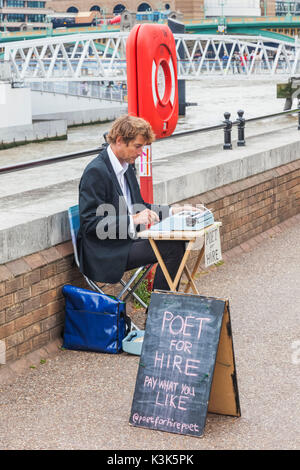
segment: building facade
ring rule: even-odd
[[[276,15],[279,16],[284,16],[288,14],[296,15],[300,15],[300,1],[288,0],[284,0],[286,1],[277,1],[276,4]]]
[[[176,0],[170,0],[162,1],[156,0],[146,1],[136,0],[125,0],[127,1],[117,0],[53,0],[46,5],[48,6],[56,12],[71,12],[76,13],[82,11],[98,10],[108,16],[112,16],[120,13],[124,10],[135,11],[140,11],[168,9],[173,10],[175,9]]]
[[[290,0],[200,0],[118,0],[0,0],[0,31],[32,30],[46,28],[48,24],[45,17],[52,12],[69,12],[76,13],[96,10],[108,17],[121,13],[124,9],[135,12],[140,12],[152,10],[161,10],[180,11],[183,15],[184,20],[200,20],[205,18],[223,16],[266,16],[285,15],[289,13],[296,14],[300,14],[300,1]]]
[[[225,1],[215,0],[206,0],[204,5],[205,7],[205,16],[208,18],[221,17],[254,17],[261,16],[260,0],[229,0]]]
[[[98,0],[53,0],[46,4],[56,12],[70,12],[89,11],[93,9],[104,12],[108,17],[120,13],[125,9],[132,11],[163,10],[174,10],[182,12],[185,20],[191,19],[192,20],[202,19],[206,17],[221,16],[222,12],[227,16],[274,16],[276,13],[276,3],[283,3],[276,0],[145,0]]]
[[[51,3],[50,1],[46,7],[46,1],[34,0],[0,0],[0,31],[7,31],[30,30],[45,28],[47,27],[46,18],[50,11],[48,7]]]

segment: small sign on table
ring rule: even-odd
[[[222,260],[221,244],[220,237],[219,226],[215,226],[210,230],[205,233],[205,267],[211,266],[213,264],[217,263]]]

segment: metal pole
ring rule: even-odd
[[[186,81],[184,80],[178,80],[178,91],[179,111],[179,115],[184,116],[186,115]],[[170,18],[168,20],[168,25],[172,32],[176,34],[176,33],[185,34],[185,25],[175,20],[175,21]],[[183,45],[181,44],[179,47],[178,52],[180,59],[183,60],[185,59],[186,55]]]
[[[238,124],[238,138],[237,145],[240,146],[245,146],[245,118],[243,117],[244,113],[244,111],[242,110],[240,110],[237,112],[238,116],[237,120]]]
[[[223,121],[224,125],[224,142],[223,149],[226,150],[232,149],[231,137],[232,125],[232,121],[229,119],[231,115],[228,111],[224,113],[225,121]]]

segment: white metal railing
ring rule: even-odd
[[[252,67],[252,57],[246,61],[239,58],[236,60],[211,59],[200,60],[202,59],[192,60],[178,60],[179,78],[191,79],[209,75],[214,76],[219,75],[224,76],[228,75],[239,76],[239,78],[243,78],[243,76],[252,76],[270,75],[270,69],[272,71],[271,75],[280,75],[278,74],[290,75],[292,70],[295,74],[300,72],[300,60],[295,65],[295,61],[291,59],[289,64],[284,60],[278,60],[276,64],[274,58],[269,58],[268,61],[258,58]]]
[[[69,81],[98,81],[103,80],[126,81],[126,40],[129,33],[87,33],[64,36],[22,41],[4,44],[4,60],[10,63],[14,81],[32,82]],[[234,75],[239,74],[240,78],[264,74],[269,76],[281,74],[293,75],[300,72],[300,48],[297,41],[293,43],[257,36],[198,35],[194,34],[175,34],[178,65],[178,79],[200,79],[208,75]],[[99,40],[105,40],[105,45],[99,44]]]
[[[122,83],[116,84],[102,84],[99,82],[73,82],[66,81],[62,82],[32,82],[29,87],[34,91],[46,92],[91,98],[112,101],[123,102],[127,102],[127,89]]]

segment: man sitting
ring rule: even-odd
[[[79,193],[80,227],[77,241],[81,272],[94,281],[108,283],[116,283],[121,279],[125,271],[158,262],[148,240],[137,238],[136,233],[174,213],[180,211],[183,207],[171,208],[166,205],[150,205],[142,199],[138,182],[132,165],[141,154],[144,146],[152,143],[155,137],[150,124],[141,118],[125,115],[117,119],[113,124],[107,136],[109,146],[102,148],[99,155],[86,166],[80,182]],[[157,245],[172,279],[174,279],[185,251],[185,241],[158,241]],[[170,290],[160,267],[158,266],[154,280],[153,289]]]

